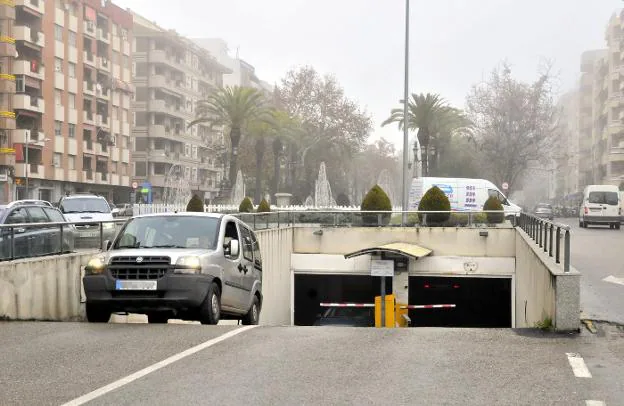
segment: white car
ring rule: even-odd
[[[116,233],[116,229],[111,208],[105,197],[92,194],[76,194],[62,197],[59,203],[58,207],[70,223],[76,223],[81,222],[85,224],[76,224],[76,248],[100,248],[103,240],[112,240]],[[100,234],[100,222],[103,226]]]

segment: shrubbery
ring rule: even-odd
[[[336,198],[336,204],[339,206],[350,206],[350,202],[349,199],[344,193],[340,193]]]
[[[241,202],[239,206],[239,212],[242,213],[249,213],[253,212],[253,204],[250,198],[249,197],[245,197]]]
[[[363,199],[361,206],[361,211],[385,211],[392,212],[392,205],[388,196],[380,186],[374,185]],[[377,213],[362,214],[363,225],[384,225],[389,223],[391,217],[391,213],[383,214],[381,216],[381,224],[379,222],[379,217]]]
[[[423,196],[418,207],[418,211],[446,211],[446,213],[430,213],[426,215],[426,221],[427,225],[439,225],[448,221],[451,214],[451,207],[449,199],[441,189],[436,186],[432,186]],[[419,213],[418,217],[421,224],[423,223],[424,214]]]
[[[257,212],[260,213],[269,212],[271,211],[269,203],[263,198],[259,205],[258,204]]]
[[[498,198],[491,196],[486,201],[483,207],[483,211],[500,211],[500,213],[488,212],[486,215],[488,223],[492,224],[501,223],[504,221],[504,210],[502,205]]]
[[[195,194],[194,194],[187,204],[186,211],[189,212],[203,212],[205,211],[204,206],[204,204],[200,198]]]

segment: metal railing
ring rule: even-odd
[[[306,210],[302,211],[284,210],[285,211],[275,210],[270,212],[256,213],[230,213],[256,230],[275,228],[300,224],[311,224],[332,227],[399,227],[404,226],[408,227],[421,226],[428,227],[432,226],[441,227],[466,227],[485,226],[503,223],[509,221],[514,227],[517,222],[517,217],[508,215],[506,219],[504,212],[498,211],[398,211],[323,210]],[[402,224],[402,213],[408,213],[408,220],[406,224]]]
[[[129,218],[118,218],[114,220],[102,221],[58,222],[0,224],[0,261],[12,260],[20,258],[28,258],[51,255],[58,255],[76,251],[76,241],[81,241],[81,231],[75,226],[93,226],[93,231],[98,233],[95,237],[89,236],[89,244],[81,248],[101,249],[106,238],[110,232],[105,231],[103,224],[114,223],[112,236],[115,236],[121,225],[126,222]],[[46,251],[38,251],[41,244],[44,248],[46,244],[52,248]],[[16,240],[21,245],[16,247]],[[17,252],[19,247],[23,252]],[[37,236],[36,231],[42,233]],[[52,232],[57,236],[51,236]],[[26,253],[30,255],[20,255]]]
[[[563,268],[564,272],[570,272],[570,226],[540,218],[530,214],[522,213],[519,218],[518,226],[528,234],[535,242],[549,257],[553,258],[557,264],[561,264],[563,253]],[[561,247],[563,238],[563,249]]]

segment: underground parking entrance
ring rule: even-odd
[[[294,326],[336,326],[375,327],[375,298],[381,295],[382,283],[386,295],[395,294],[397,304],[409,305],[408,315],[411,327],[461,327],[484,328],[512,328],[512,276],[470,275],[445,276],[445,272],[420,274],[413,272],[412,262],[430,254],[430,250],[410,244],[391,244],[345,255],[345,259],[368,254],[372,260],[392,261],[394,265],[393,276],[374,276],[364,268],[350,272],[295,273],[294,278]]]

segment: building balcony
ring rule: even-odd
[[[19,163],[16,163],[15,168],[15,176],[23,178],[27,176],[31,179],[45,179],[45,174],[44,165],[36,163],[25,164],[23,162]]]
[[[45,136],[43,132],[39,131],[35,131],[27,129],[17,129],[13,131],[13,141],[16,143],[28,144],[32,146],[38,146],[43,147],[45,144]]]
[[[108,146],[105,151],[104,148],[99,142],[97,143],[95,143],[95,154],[97,155],[104,156],[108,157],[110,154],[110,149]]]
[[[15,7],[15,2],[12,0],[4,0],[0,1],[0,20],[15,20],[16,16]]]
[[[43,99],[39,97],[21,93],[22,94],[15,94],[13,97],[13,105],[14,109],[26,110],[29,111],[43,114],[45,111],[45,103]]]
[[[94,114],[88,111],[83,111],[83,123],[95,126],[94,115]]]
[[[32,70],[32,66],[30,61],[22,60],[13,60],[13,74],[18,75],[24,75],[35,78],[39,80],[44,80],[45,74],[45,68],[39,64],[37,69],[34,71]]]
[[[61,167],[55,167],[54,170],[54,178],[55,180],[64,181],[65,179],[64,169]]]
[[[92,141],[88,140],[83,140],[83,153],[95,154],[94,153],[94,147],[96,143]]]
[[[111,37],[110,32],[106,31],[105,32],[102,28],[98,28],[97,31],[97,39],[107,44],[110,44],[110,39]]]
[[[95,117],[95,125],[103,128],[106,129],[110,130],[110,120],[107,116],[103,116],[98,114]]]
[[[130,124],[127,122],[123,122],[121,125],[121,134],[126,136],[130,136]]]
[[[45,35],[41,32],[26,26],[13,26],[13,35],[16,41],[23,41],[29,44],[34,45],[40,47],[45,47]]]
[[[14,75],[2,73],[1,75],[0,73],[0,93],[5,94],[14,94],[16,90],[15,76]]]
[[[82,178],[83,182],[92,182],[94,179],[94,171],[92,170],[82,170]]]
[[[127,149],[122,149],[121,154],[122,152],[121,161],[124,163],[129,163],[130,159],[130,151]]]
[[[15,166],[16,163],[15,154],[11,153],[1,153],[0,156],[0,166]]]
[[[120,149],[117,147],[111,147],[110,150],[111,151],[110,154],[112,161],[118,162],[120,159]]]
[[[611,162],[624,162],[624,148],[620,147],[612,147],[609,151],[608,158],[610,163]]]
[[[0,35],[0,57],[6,57],[15,58],[16,52],[15,39],[12,37]]]
[[[82,23],[84,24],[83,29],[84,30],[84,34],[94,38],[96,37],[96,27],[94,22],[89,20],[86,20]]]
[[[68,109],[67,122],[73,124],[77,124],[77,116],[78,114],[76,109],[72,109],[70,108]]]
[[[154,99],[149,101],[149,111],[155,113],[168,113],[169,109],[168,109],[166,101],[161,99]]]
[[[108,184],[109,182],[109,177],[107,172],[97,172],[96,170],[95,175],[95,182],[98,184]]]
[[[150,77],[149,84],[150,82],[150,87],[156,88],[160,88],[176,94],[183,94],[185,89],[182,86],[178,81],[171,80],[162,75],[155,75]]]
[[[54,117],[56,121],[66,122],[65,121],[65,109],[63,105],[61,105],[55,104],[55,112]]]
[[[68,92],[75,94],[76,94],[78,90],[77,87],[77,80],[78,79],[69,77],[67,81],[67,88]]]
[[[59,72],[55,72],[54,75],[54,85],[56,89],[65,90],[65,76],[63,73]]]
[[[45,12],[45,1],[43,0],[14,0],[15,6],[22,7],[30,9],[30,10],[43,15]]]
[[[94,54],[92,52],[88,52],[85,50],[83,50],[83,63],[90,66],[95,67],[96,67],[96,63]]]
[[[108,90],[103,90],[101,86],[96,86],[96,96],[101,99],[108,101],[110,100],[110,91]]]
[[[110,69],[111,63],[106,57],[98,56],[97,59],[97,68],[103,71],[110,72]]]
[[[95,96],[95,86],[93,82],[83,81],[83,93],[86,95]]]
[[[78,180],[78,171],[76,170],[69,169],[67,172],[67,181],[73,182],[77,182]]]

